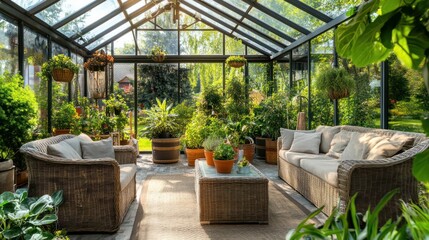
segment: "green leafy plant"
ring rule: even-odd
[[[287,122],[287,111],[285,110],[287,103],[287,97],[280,93],[274,94],[261,102],[260,107],[258,113],[255,117],[255,123],[259,125],[261,136],[265,136],[270,138],[273,140],[277,139],[280,135],[280,128],[285,127]]]
[[[339,26],[336,31],[336,48],[340,56],[351,59],[356,66],[365,66],[372,63],[386,60],[390,53],[394,52],[402,64],[409,68],[420,69],[423,63],[426,70],[429,64],[427,59],[429,48],[429,2],[425,0],[417,0],[409,1],[393,0],[389,1],[383,0],[373,0],[371,1],[364,1],[358,8],[354,8],[348,11],[349,16],[355,14],[352,19],[348,22]],[[428,81],[427,75],[425,80]]]
[[[142,122],[144,126],[141,132],[141,136],[149,138],[172,138],[177,137],[180,132],[180,128],[177,122],[177,116],[170,113],[171,112],[172,104],[168,105],[165,98],[162,102],[158,99],[156,99],[158,105],[154,105],[151,109],[145,111],[145,115]]]
[[[244,156],[237,164],[238,167],[244,167],[249,166],[249,162]]]
[[[228,118],[234,121],[239,121],[244,116],[249,115],[250,111],[248,100],[248,91],[247,93],[244,81],[236,77],[233,77],[227,81],[226,92],[226,97],[224,105],[225,105],[225,109],[228,114]]]
[[[222,143],[216,147],[216,148],[214,152],[214,159],[219,160],[231,160],[233,159],[235,154],[236,154],[233,148],[230,144]]]
[[[216,136],[211,136],[213,135],[209,136],[208,136],[204,141],[202,145],[206,151],[214,151],[218,145],[219,145],[225,141],[223,139]]]
[[[149,57],[154,61],[156,62],[160,62],[164,61],[166,54],[167,56],[167,51],[162,48],[159,46],[155,46],[151,49],[151,53]]]
[[[353,79],[347,71],[343,68],[328,68],[320,73],[315,82],[315,87],[322,91],[325,91],[330,99],[338,99],[348,97],[355,85],[355,83]]]
[[[186,125],[190,122],[196,109],[195,105],[193,102],[189,101],[183,101],[183,102],[177,105],[172,109],[172,113],[177,115],[177,122],[180,127],[180,135],[184,134],[186,129]]]
[[[195,113],[191,121],[186,127],[185,135],[182,139],[187,149],[195,149],[202,148],[203,143],[205,138],[207,137],[206,124],[206,120],[207,118],[203,113],[199,112],[195,112]]]
[[[56,192],[51,195],[45,195],[38,198],[32,198],[28,197],[27,189],[18,189],[15,193],[9,192],[5,192],[0,195],[0,239],[68,239],[63,231],[56,232],[55,223],[58,219],[56,213],[63,200],[63,193],[61,190]]]
[[[59,54],[54,56],[47,62],[43,63],[41,71],[41,74],[49,79],[52,75],[52,71],[55,69],[60,68],[66,68],[77,74],[79,70],[79,66],[73,62],[73,61],[70,57],[66,56],[63,54]]]
[[[52,121],[53,127],[56,129],[72,129],[74,125],[78,118],[77,117],[77,113],[73,103],[63,103],[58,110],[57,110],[53,112]]]
[[[31,90],[29,86],[24,86],[24,82],[21,76],[17,74],[13,75],[6,72],[0,76],[0,157],[0,161],[5,161],[14,157],[16,153],[22,145],[31,138],[31,133],[37,124],[37,119],[38,105],[33,90]],[[16,161],[19,159],[14,159],[12,160]]]
[[[329,218],[325,221],[324,225],[318,228],[312,223],[307,222],[322,211],[323,207],[318,209],[312,213],[298,225],[296,229],[290,230],[286,236],[286,240],[311,239],[336,239],[340,240],[345,239],[407,239],[406,234],[405,227],[401,227],[399,218],[397,221],[388,220],[384,225],[380,226],[379,214],[385,206],[398,191],[394,190],[385,195],[375,207],[372,211],[369,208],[364,215],[357,213],[356,210],[355,200],[357,196],[357,193],[351,198],[344,213],[340,213],[338,208],[334,209]]]
[[[127,114],[129,109],[123,96],[119,94],[111,94],[108,100],[103,100],[106,106],[106,117],[111,118],[107,121],[104,122],[110,125],[107,127],[108,132],[116,131],[120,133],[121,137],[121,139],[124,139],[124,132],[125,127],[128,123],[129,119]],[[102,129],[106,129],[105,125]]]
[[[219,90],[212,86],[208,87],[206,87],[202,93],[200,95],[199,102],[198,100],[197,107],[199,111],[203,111],[206,115],[221,115],[223,111],[223,97]]]

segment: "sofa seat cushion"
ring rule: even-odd
[[[120,170],[120,177],[121,191],[127,186],[134,177],[137,171],[137,165],[135,164],[121,164],[120,166],[119,164]]]
[[[322,159],[326,160],[335,159],[324,154],[315,154],[301,153],[288,151],[288,152],[285,153],[285,160],[290,163],[298,167],[302,166],[301,165],[301,163],[300,163],[302,159]]]
[[[305,159],[301,159],[301,168],[314,175],[318,177],[334,187],[338,187],[338,175],[337,170],[341,160],[340,160],[333,159],[329,160],[309,159],[303,158]]]

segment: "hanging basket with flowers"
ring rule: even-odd
[[[231,56],[226,59],[226,62],[230,67],[239,68],[243,66],[247,63],[247,59],[242,56]]]
[[[158,62],[163,62],[165,59],[167,54],[166,50],[165,50],[158,46],[154,46],[151,51],[151,54],[149,56],[153,61]]]
[[[107,54],[102,50],[101,51],[97,51],[93,54],[91,58],[90,58],[84,63],[84,67],[88,70],[91,71],[104,71],[104,70],[107,65],[107,64],[112,63],[114,62],[114,58],[111,55]]]
[[[89,71],[89,75],[90,93],[92,98],[97,99],[101,99],[105,98],[106,94],[106,86],[107,88],[106,79],[106,74],[105,69],[108,64],[112,64],[114,62],[114,58],[110,55],[101,50],[102,51],[97,51],[84,63],[84,67]]]
[[[47,62],[42,65],[42,73],[45,77],[49,77],[52,76],[55,81],[62,82],[71,82],[73,78],[75,73],[77,73],[79,69],[78,65],[73,62],[72,59],[62,54],[60,54],[53,57]]]

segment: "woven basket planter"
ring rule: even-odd
[[[329,90],[328,93],[329,98],[333,100],[335,99],[339,99],[349,97],[350,95],[350,93],[347,89],[343,91],[335,91]]]
[[[241,61],[230,61],[228,64],[230,67],[237,68],[243,67],[245,64],[245,62]]]
[[[67,68],[57,68],[52,70],[52,76],[55,81],[62,82],[71,82],[74,76],[74,72]]]
[[[153,61],[158,62],[163,62],[165,59],[165,55],[154,55],[151,57]]]

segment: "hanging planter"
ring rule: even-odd
[[[43,76],[48,78],[50,75],[56,81],[61,82],[65,82],[67,83],[72,81],[75,73],[77,73],[79,69],[77,65],[72,61],[72,59],[62,54],[60,54],[53,57],[47,62],[42,65],[42,69],[41,73]]]
[[[230,67],[237,68],[243,67],[247,62],[247,58],[246,60],[243,56],[231,56],[226,59],[226,62]]]
[[[106,71],[106,66],[113,63],[114,59],[111,55],[107,54],[102,50],[100,51],[96,51],[91,58],[90,58],[84,63],[84,67],[89,71],[89,78],[90,92],[91,98],[96,99],[104,99],[106,96],[107,80]]]
[[[158,46],[154,46],[151,51],[151,55],[149,57],[155,62],[163,62],[165,60],[167,52],[165,50]]]
[[[349,97],[350,93],[355,86],[354,80],[346,70],[342,68],[330,68],[321,72],[317,78],[315,83],[315,87],[320,90],[325,92],[331,100]]]

